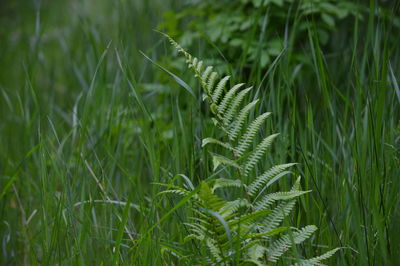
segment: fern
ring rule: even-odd
[[[250,91],[252,88],[253,87],[249,87],[242,91],[237,94],[232,101],[232,104],[227,108],[226,113],[223,113],[223,124],[227,126],[228,125],[229,125],[233,118],[233,117],[237,112],[237,110],[245,97]]]
[[[263,185],[272,179],[274,179],[286,169],[296,164],[292,163],[288,163],[290,164],[285,164],[274,166],[270,169],[265,172],[265,173],[258,177],[252,182],[248,188],[248,191],[249,195],[254,196],[256,193],[261,187]]]
[[[231,76],[225,76],[224,78],[220,80],[212,96],[212,98],[214,102],[218,102],[222,94],[224,89],[225,89],[226,84],[230,77]]]
[[[231,128],[228,132],[228,137],[229,135],[230,140],[235,141],[238,136],[238,135],[243,127],[243,125],[247,117],[251,110],[255,107],[259,100],[259,99],[256,100],[248,104],[240,111],[237,119],[232,123]]]
[[[262,156],[271,145],[273,141],[278,135],[279,134],[274,134],[267,137],[259,144],[258,145],[254,152],[252,153],[247,162],[245,166],[245,175],[247,176],[250,172],[260,160]]]
[[[301,260],[301,265],[305,266],[306,265],[321,265],[321,262],[328,259],[333,256],[336,252],[340,250],[340,248],[335,248],[319,256],[306,260]],[[298,265],[300,264],[295,264]]]
[[[265,231],[273,230],[273,229],[278,227],[287,215],[289,215],[291,211],[292,211],[294,207],[296,202],[293,200],[291,201],[281,202],[275,207],[270,215],[265,219],[261,228]]]
[[[225,143],[220,141],[213,138],[206,138],[204,139],[203,139],[202,143],[202,147],[206,146],[206,145],[211,143],[213,144],[217,144],[225,148],[230,150],[235,151],[235,150],[229,143]]]
[[[214,181],[214,184],[212,188],[212,190],[213,194],[215,190],[219,188],[235,187],[239,188],[243,186],[241,180],[236,180],[220,178]]]
[[[229,102],[230,103],[237,92],[243,85],[246,85],[243,83],[239,83],[241,84],[237,84],[230,89],[226,94],[218,107],[218,112],[223,115],[228,107]],[[251,89],[250,87],[249,89]]]
[[[218,74],[212,66],[205,66],[203,62],[187,52],[169,36],[165,35],[175,48],[184,55],[189,68],[194,71],[194,76],[199,79],[204,92],[203,99],[207,101],[213,116],[214,125],[225,133],[222,139],[207,137],[202,142],[202,147],[210,145],[217,145],[227,152],[212,155],[214,176],[221,175],[217,170],[221,165],[230,171],[222,171],[226,174],[233,175],[229,178],[218,178],[201,182],[198,192],[193,196],[191,205],[194,215],[187,225],[191,232],[184,240],[193,240],[206,245],[208,250],[207,262],[220,265],[230,264],[238,259],[240,263],[253,263],[259,265],[263,265],[280,260],[285,252],[289,251],[291,246],[300,244],[311,236],[318,229],[312,225],[306,226],[300,229],[280,227],[283,220],[294,208],[296,198],[310,191],[302,191],[300,187],[300,178],[297,179],[290,191],[267,192],[271,185],[289,173],[288,169],[296,164],[290,163],[273,166],[260,175],[255,175],[260,169],[259,165],[263,160],[278,134],[272,134],[259,140],[260,133],[270,113],[266,112],[252,119],[248,118],[250,113],[258,105],[259,99],[246,103],[246,98],[253,87],[243,88],[245,83],[240,83],[228,88],[228,82],[232,77]],[[305,264],[315,264],[333,255],[338,249],[334,249],[320,256],[308,260],[304,259],[298,260]],[[189,191],[174,185],[166,185],[167,189],[163,193],[172,193],[180,195],[188,195]],[[236,197],[232,199],[225,199],[216,194],[217,190],[227,197],[238,194],[227,192],[231,188],[244,192],[244,197]],[[248,151],[250,147],[256,147],[252,150]]]
[[[243,154],[248,148],[264,122],[269,117],[271,113],[268,112],[261,115],[254,120],[249,126],[239,142],[239,146],[237,148],[237,152],[239,156],[243,155]]]
[[[299,230],[285,235],[280,238],[272,243],[270,247],[267,250],[267,254],[269,261],[275,262],[280,258],[282,254],[288,250],[293,244],[299,244],[306,240],[308,238],[317,230],[316,226],[311,225],[303,228]]]

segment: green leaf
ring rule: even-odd
[[[320,15],[322,16],[321,17],[324,22],[329,26],[333,28],[334,26],[335,28],[335,22],[332,16],[328,14],[324,13]]]
[[[213,158],[213,162],[214,168],[213,167],[214,172],[218,167],[218,166],[223,165],[230,166],[235,168],[240,169],[240,166],[234,161],[223,156],[218,155],[214,155]]]
[[[234,187],[241,187],[242,185],[241,179],[240,181],[239,179],[235,180],[229,179],[219,178],[214,181],[214,184],[212,188],[212,192],[219,188]]]
[[[232,150],[233,152],[234,148],[228,143],[224,143],[220,141],[213,138],[206,138],[202,140],[202,147],[204,147],[208,144],[216,144],[225,148],[229,150]]]

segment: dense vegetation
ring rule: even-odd
[[[317,257],[330,250],[338,251],[324,263],[331,265],[400,265],[400,85],[400,4],[396,1],[265,0],[209,1],[124,0],[114,1],[42,1],[2,0],[0,6],[0,260],[0,265],[109,264],[154,265],[228,263],[306,263],[301,258]],[[242,81],[247,87],[236,88],[238,93],[249,86],[254,88],[243,93],[243,106],[260,99],[246,111],[231,116],[243,122],[231,126],[224,115],[232,106],[220,107],[224,97]],[[208,83],[201,79],[198,57],[216,69],[224,83],[207,92]],[[167,33],[196,58],[196,62],[185,60],[163,35],[153,29]],[[280,217],[274,210],[284,210],[281,203],[291,205]],[[265,199],[269,201],[258,210],[255,201]],[[266,169],[275,169],[272,175],[262,175]],[[277,217],[280,223],[261,223],[270,221]],[[263,141],[274,135],[274,142]]]

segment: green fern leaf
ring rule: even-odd
[[[207,238],[206,243],[215,261],[218,263],[222,261],[223,261],[223,254],[221,254],[220,250],[217,245],[216,241],[211,238]]]
[[[190,234],[194,236],[198,239],[201,240],[201,241],[205,239],[206,236],[205,236],[204,232],[207,232],[207,230],[205,226],[203,226],[203,223],[185,223],[186,226],[190,228],[188,229],[194,233]],[[184,241],[186,241],[185,239]]]
[[[202,73],[203,65],[203,61],[200,61],[200,63],[199,61],[195,70],[198,74],[196,75],[198,75]]]
[[[203,88],[206,88],[207,80],[208,82],[209,77],[213,70],[213,67],[211,66],[207,66],[205,70],[202,74],[201,76],[201,80]]]
[[[299,230],[297,230],[289,234],[287,234],[279,239],[273,242],[267,251],[268,259],[273,262],[276,262],[278,258],[292,246],[292,244],[299,244],[311,236],[311,234],[315,232],[317,229],[317,227],[313,225],[309,225]]]
[[[310,259],[304,260],[302,260],[302,264],[300,265],[320,265],[320,263],[324,260],[328,259],[333,256],[336,252],[340,250],[342,248],[335,248],[321,255]]]
[[[287,227],[278,227],[276,228],[266,232],[252,234],[248,236],[249,239],[260,238],[264,238],[273,236],[281,233],[287,230]],[[259,227],[258,229],[260,229]]]
[[[257,203],[255,206],[255,209],[258,210],[269,209],[270,205],[279,200],[291,200],[295,198],[310,192],[311,191],[295,191],[291,190],[293,191],[283,192],[277,192],[269,194],[265,196],[259,201]]]
[[[225,76],[225,77],[221,79],[217,85],[215,90],[212,96],[214,103],[217,103],[219,100],[223,92],[230,77],[231,76]]]
[[[236,180],[220,178],[218,179],[216,179],[212,188],[212,190],[213,194],[215,190],[219,188],[236,187],[238,188],[243,186],[241,180]]]
[[[237,200],[226,202],[226,203],[219,211],[219,212],[223,218],[227,218],[228,217],[239,210],[239,208],[244,207],[249,207],[252,205],[245,199],[237,199]]]
[[[160,195],[165,194],[169,194],[169,193],[173,194],[177,194],[183,196],[187,195],[188,194],[186,190],[185,192],[183,189],[178,189],[174,190],[165,190],[161,192],[157,193]]]
[[[232,144],[222,142],[222,141],[217,140],[213,138],[206,138],[202,140],[202,147],[204,147],[208,144],[216,144],[221,146],[229,150],[234,151],[236,150],[230,145]]]
[[[244,169],[245,169],[245,175],[246,177],[249,173],[259,161],[266,151],[269,148],[273,141],[279,134],[274,134],[265,138],[257,147],[254,152],[250,155],[249,159],[248,159]]]
[[[270,262],[276,262],[292,245],[301,243],[308,238],[316,230],[316,226],[307,226],[299,230],[295,230],[273,241],[273,236],[277,235],[288,228],[279,227],[285,217],[291,212],[295,205],[295,199],[310,191],[301,191],[299,177],[290,191],[265,194],[265,190],[284,176],[290,173],[287,169],[295,164],[283,164],[272,167],[254,180],[247,188],[239,179],[218,178],[201,183],[198,191],[192,198],[192,211],[195,216],[187,225],[192,233],[185,238],[198,240],[206,245],[210,254],[205,260],[209,264],[225,265],[231,263],[230,259],[236,256],[233,252],[232,246],[239,247],[239,264],[254,263],[260,265],[265,265],[265,253]],[[257,137],[270,113],[264,113],[253,119],[249,117],[250,111],[257,105],[258,99],[250,103],[243,103],[252,88],[242,89],[244,83],[235,84],[230,90],[226,88],[230,77],[226,76],[218,80],[218,73],[214,71],[212,66],[205,66],[202,61],[186,52],[178,43],[166,35],[173,46],[184,55],[189,68],[193,70],[195,75],[200,81],[204,93],[203,100],[207,100],[212,113],[212,120],[215,126],[223,131],[228,140],[219,140],[212,138],[205,138],[202,143],[202,147],[208,144],[216,144],[228,150],[230,155],[212,154],[213,166],[215,172],[220,165],[231,168],[235,168],[241,171],[218,171],[214,175],[223,174],[238,173],[248,177],[263,157],[278,134],[270,135],[259,142]],[[218,189],[233,187],[237,188],[244,187],[252,203],[242,197],[227,201],[213,193]],[[317,264],[322,260],[331,257],[338,249],[334,249],[316,258],[300,261],[304,264]],[[181,195],[190,192],[177,186],[171,185],[166,185],[166,190],[161,193],[173,193]],[[222,190],[221,194],[228,197],[236,194]],[[246,152],[252,145],[256,145],[254,151]],[[272,211],[268,209],[275,205]],[[191,189],[195,190],[192,184]]]
[[[258,265],[263,265],[259,260],[263,257],[266,252],[266,248],[263,246],[259,244],[256,244],[249,248],[247,252],[247,257],[248,255],[249,259]]]
[[[256,99],[256,100],[246,105],[240,112],[237,119],[232,123],[232,127],[228,132],[228,134],[231,140],[235,140],[238,136],[238,135],[241,130],[243,126],[244,122],[248,116],[250,111],[254,108],[259,101],[259,99]]]
[[[250,124],[245,133],[241,138],[238,146],[236,149],[239,156],[243,155],[243,154],[250,145],[259,131],[261,127],[265,120],[269,117],[271,113],[270,112],[266,112],[259,116]]]
[[[167,189],[167,190],[162,191],[157,194],[158,195],[166,194],[171,193],[182,195],[186,195],[190,192],[189,191],[179,186],[174,185],[170,184],[154,183],[153,184],[166,187]]]
[[[210,188],[206,182],[202,182],[200,190],[198,196],[199,194],[199,198],[203,203],[203,204],[206,208],[216,212],[225,204],[223,200],[214,194],[212,192]]]
[[[225,165],[233,167],[239,169],[241,168],[239,164],[238,164],[234,161],[227,158],[223,156],[218,155],[214,155],[213,158],[214,172],[218,167],[220,165]]]
[[[206,88],[206,90],[211,96],[214,90],[214,87],[217,80],[217,76],[218,76],[217,72],[212,72],[209,77],[207,83]]]
[[[198,58],[196,57],[195,56],[188,65],[189,68],[191,68],[196,71],[197,69]]]
[[[186,236],[183,241],[185,243],[191,240],[205,241],[203,240],[205,239],[195,234],[190,234]]]
[[[278,175],[288,168],[292,167],[296,163],[288,163],[290,164],[286,164],[278,165],[274,166],[258,177],[248,186],[247,191],[250,196],[255,196],[255,195],[264,184],[273,179]]]
[[[240,226],[241,226],[247,223],[252,223],[259,219],[260,219],[266,216],[272,212],[269,210],[259,210],[249,213],[245,214],[237,218],[235,218],[229,221],[228,223],[230,227],[236,226],[240,224]]]
[[[268,231],[272,230],[280,225],[280,224],[283,220],[293,209],[295,205],[296,201],[292,200],[290,201],[285,201],[281,202],[275,207],[270,215],[263,221],[263,226],[262,224],[263,231]]]
[[[249,92],[252,88],[253,87],[249,87],[239,92],[230,105],[225,114],[223,114],[223,121],[226,126],[228,126],[231,122],[238,109],[244,98]]]
[[[246,85],[243,83],[239,83],[234,86],[226,93],[218,107],[218,111],[220,114],[224,114],[228,106],[228,105],[232,100],[236,94],[239,89],[244,85]]]
[[[292,188],[292,190],[300,190],[301,186],[301,176],[299,176],[294,184]]]

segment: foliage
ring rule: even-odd
[[[0,6],[0,170],[0,265],[186,265],[207,264],[205,258],[214,259],[206,243],[184,238],[193,233],[187,224],[201,224],[188,218],[203,218],[221,227],[221,221],[205,209],[198,197],[203,181],[227,207],[242,206],[233,215],[246,214],[253,210],[243,206],[267,185],[262,195],[291,191],[296,179],[286,177],[289,170],[301,178],[301,190],[312,191],[297,198],[295,207],[278,227],[287,229],[271,237],[272,241],[311,223],[319,227],[307,241],[291,247],[276,264],[284,264],[294,254],[293,264],[302,265],[301,257],[321,260],[328,247],[346,247],[323,263],[330,265],[400,265],[400,178],[400,68],[399,1],[374,0],[353,2],[361,5],[362,19],[350,14],[344,19],[335,18],[335,29],[326,29],[319,15],[301,17],[296,0],[289,15],[297,19],[297,24],[290,20],[286,38],[283,19],[267,22],[264,36],[257,24],[241,35],[249,43],[265,44],[269,38],[288,39],[288,47],[278,56],[271,56],[272,63],[263,68],[258,64],[249,64],[245,51],[229,55],[230,46],[220,41],[215,45],[201,32],[187,30],[186,22],[199,18],[198,29],[204,28],[205,16],[189,15],[177,21],[175,37],[184,42],[183,35],[193,34],[193,44],[184,46],[222,73],[230,76],[225,88],[242,81],[257,85],[248,92],[240,107],[254,99],[260,99],[249,115],[255,129],[261,122],[261,130],[242,138],[245,157],[270,132],[281,132],[256,166],[257,174],[244,178],[236,168],[224,165],[225,160],[234,158],[225,134],[212,123],[210,106],[202,102],[197,80],[184,64],[184,57],[177,58],[155,30],[166,13],[176,15],[199,0],[151,0],[81,1],[2,0]],[[274,4],[256,9],[249,2],[247,17],[262,19],[268,10],[281,9]],[[288,166],[278,182],[270,180],[285,162],[298,162],[300,167]],[[228,3],[216,16],[231,12],[231,6],[241,2],[218,0],[213,4]],[[318,38],[321,27],[327,31],[329,42],[324,46]],[[177,79],[162,74],[152,61],[176,74]],[[262,175],[267,168],[271,171],[256,183],[251,178]],[[298,26],[311,21],[306,32]],[[237,89],[238,94],[247,88],[243,85]],[[227,237],[225,228],[217,230]],[[222,155],[216,158],[213,166],[212,155]],[[161,192],[175,189],[175,194]],[[285,6],[286,17],[291,6]],[[278,205],[272,202],[270,211]],[[255,224],[264,223],[261,217]],[[163,182],[167,187],[155,185]],[[289,202],[281,199],[273,202]]]
[[[264,138],[258,142],[257,137],[260,133],[265,120],[270,113],[261,114],[254,119],[249,119],[249,114],[258,102],[259,98],[247,104],[243,101],[252,88],[240,90],[244,83],[234,85],[229,89],[227,83],[230,77],[226,76],[219,78],[217,73],[212,66],[205,66],[202,61],[186,52],[182,47],[171,38],[167,36],[174,47],[185,56],[188,65],[200,82],[204,92],[203,99],[207,101],[213,114],[214,125],[225,133],[222,141],[210,137],[203,140],[203,147],[209,144],[219,145],[227,151],[224,155],[218,154],[213,155],[214,170],[216,177],[221,169],[231,173],[228,179],[222,178],[215,178],[207,182],[203,181],[198,192],[193,195],[193,212],[198,215],[192,218],[193,222],[187,224],[192,233],[184,239],[195,239],[201,243],[205,243],[211,255],[206,259],[207,263],[220,264],[251,262],[260,265],[278,261],[286,251],[290,250],[292,245],[300,244],[311,236],[316,231],[316,226],[307,226],[300,229],[293,229],[278,237],[273,237],[290,228],[279,227],[284,219],[289,215],[294,206],[294,199],[308,192],[300,190],[300,177],[295,183],[290,191],[282,192],[266,193],[272,184],[291,172],[286,170],[295,164],[276,165],[257,177],[257,164],[263,159],[265,154],[278,134],[273,134]],[[224,195],[228,195],[224,189],[231,187],[244,188],[244,194],[227,202],[215,194],[216,189],[220,189]],[[329,258],[337,249],[312,260],[302,260],[305,264],[318,263],[324,258]],[[189,195],[189,191],[175,187],[164,192],[175,193],[185,196]],[[231,172],[225,168],[231,168]],[[297,258],[292,255],[292,259]]]
[[[165,20],[160,24],[159,28],[165,31],[174,38],[179,38],[179,42],[186,47],[194,47],[199,37],[205,38],[219,48],[223,55],[238,65],[245,64],[247,69],[253,64],[259,64],[263,68],[270,64],[274,58],[280,54],[284,48],[294,50],[293,55],[297,63],[304,61],[301,51],[309,41],[307,31],[313,24],[318,25],[316,29],[321,45],[327,45],[330,40],[331,34],[341,21],[351,16],[361,18],[361,6],[353,1],[339,1],[331,0],[327,1],[315,0],[296,1],[292,0],[259,0],[211,1],[192,1],[180,12],[176,13],[172,11],[165,14]]]

